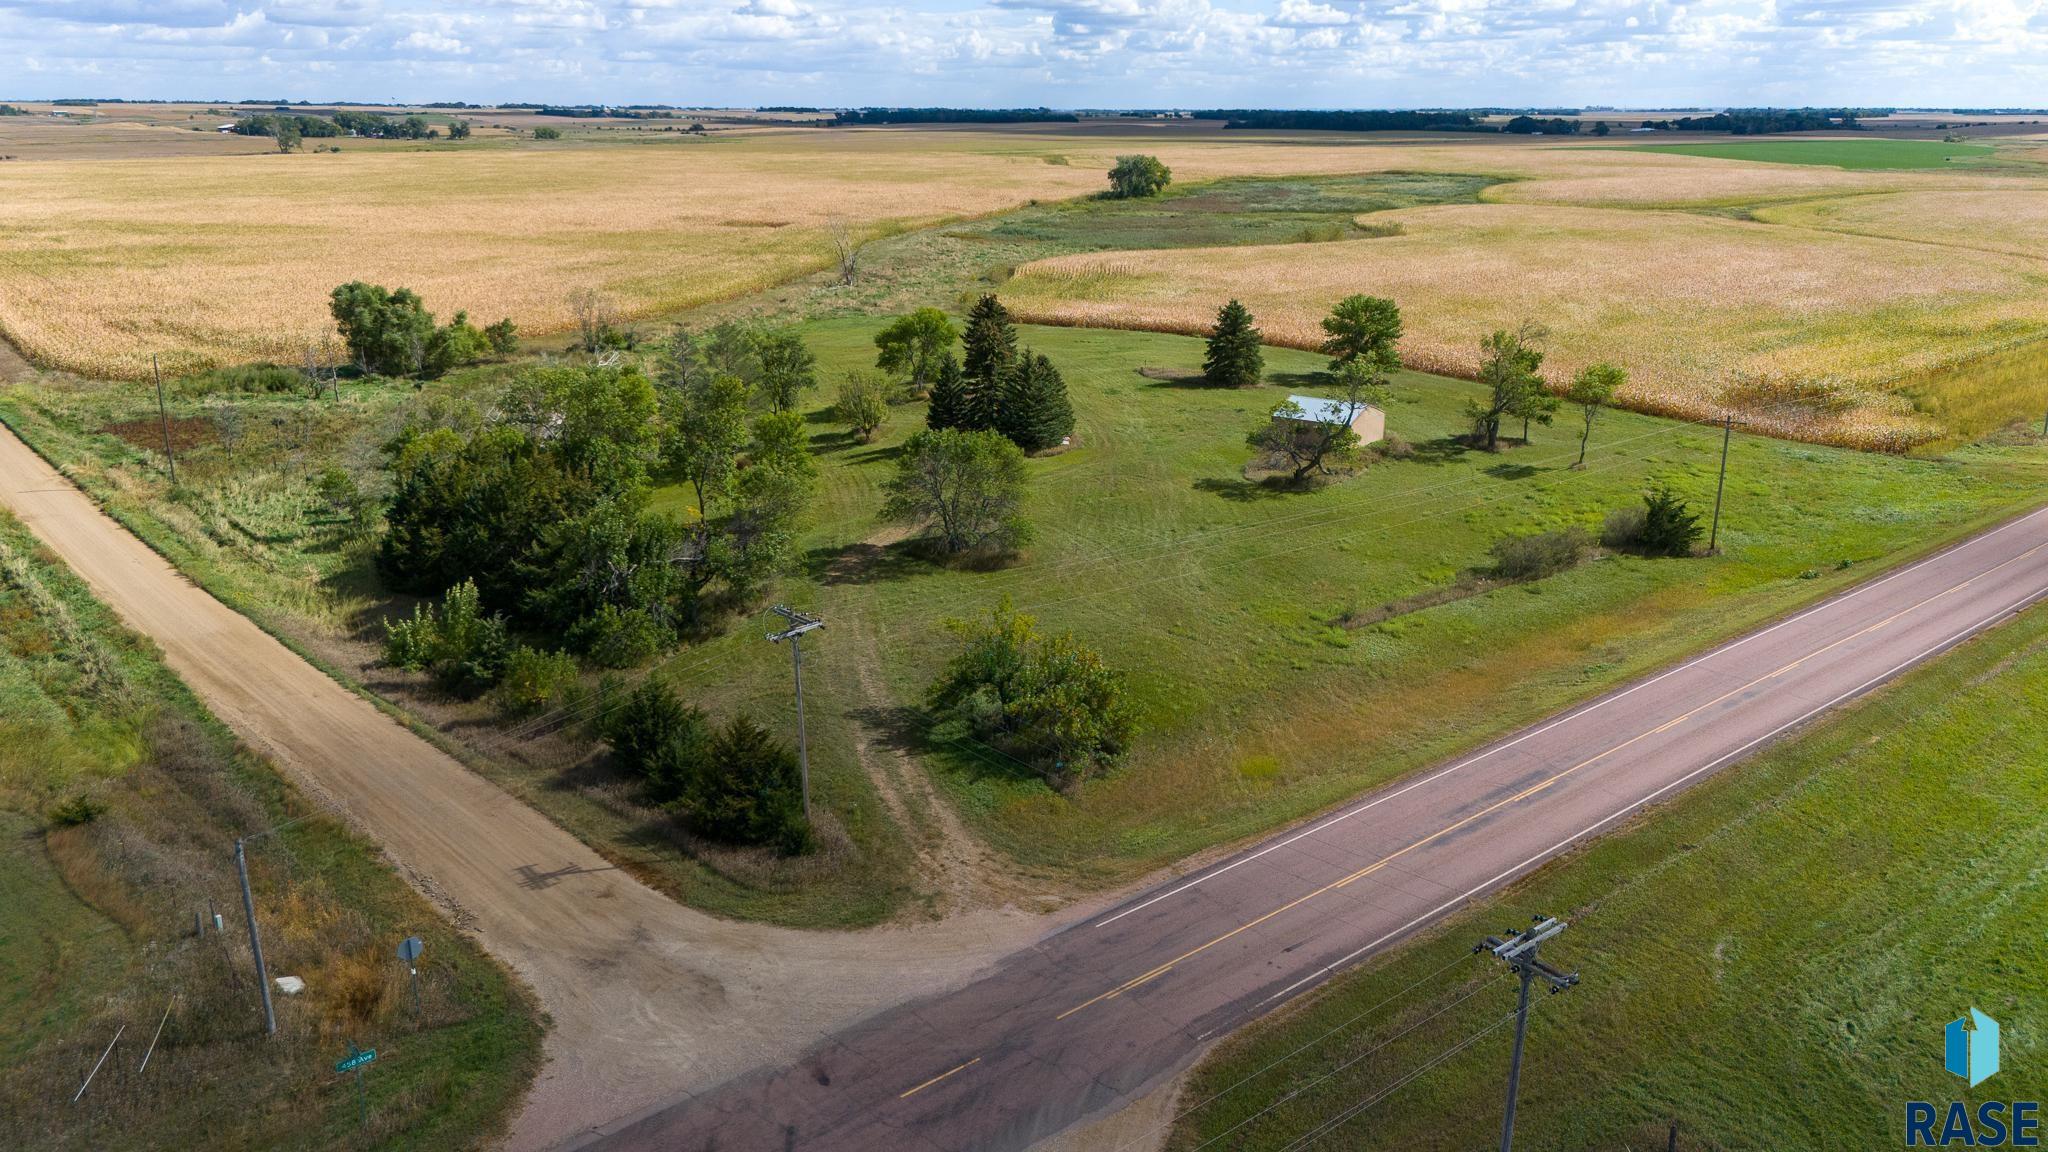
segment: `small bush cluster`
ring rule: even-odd
[[[544,651],[521,645],[508,656],[494,691],[494,698],[502,710],[513,716],[532,716],[561,701],[577,682],[578,667],[573,657],[562,651]]]
[[[1693,554],[1704,531],[1690,505],[1667,487],[1660,486],[1645,493],[1643,506],[1616,509],[1607,516],[1601,532],[1601,541],[1604,546],[1621,551],[1630,551],[1649,556],[1679,557]]]
[[[1120,762],[1135,735],[1136,725],[1122,674],[1106,666],[1098,655],[1065,633],[1050,637],[1039,635],[1034,618],[1014,612],[1006,600],[983,621],[949,623],[964,645],[930,689],[930,704],[942,720],[960,724],[975,738],[1032,767],[1048,784],[1065,791]]]
[[[602,733],[619,767],[645,782],[649,797],[699,835],[732,843],[769,846],[788,856],[806,853],[815,848],[815,835],[804,814],[799,767],[793,753],[748,716],[737,715],[715,730],[703,710],[684,704],[673,691],[655,682],[643,683],[605,722]]]
[[[503,617],[482,612],[476,583],[466,580],[448,589],[439,608],[416,604],[411,618],[386,624],[385,661],[392,666],[429,674],[441,688],[460,695],[475,696],[500,681],[512,651]]]
[[[1494,574],[1503,579],[1519,581],[1540,579],[1570,569],[1583,561],[1592,547],[1592,537],[1582,528],[1575,526],[1561,530],[1503,537],[1495,542],[1491,550],[1494,561]]]

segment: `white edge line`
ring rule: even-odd
[[[1288,995],[1304,985],[1330,975],[1352,961],[1534,865],[1547,860],[1611,822],[1655,802],[1660,796],[1714,769],[1876,685],[1984,630],[2001,616],[2016,614],[2048,594],[2045,588],[1985,618],[1802,715],[1634,801],[1541,852],[1513,866],[1258,1002],[1261,1006]]]
[[[1905,567],[1826,600],[1777,623],[1724,644],[1657,675],[1573,709],[1528,731],[1417,779],[1401,787],[1317,823],[1091,924],[1098,929],[1194,888],[1229,871],[1363,813],[1375,807],[1574,720],[1668,678],[1827,609],[1836,607],[1945,557],[1992,538],[2041,514],[2046,508],[2039,508],[2000,526],[1940,550]]]

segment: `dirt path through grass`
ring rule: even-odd
[[[849,934],[810,933],[728,922],[685,909],[620,872],[582,843],[353,694],[203,591],[106,515],[9,431],[0,431],[0,499],[128,623],[161,647],[166,661],[229,727],[381,843],[415,885],[533,986],[552,1020],[545,1068],[515,1125],[511,1147],[546,1149],[613,1119],[689,1094],[756,1065],[789,1060],[812,1041],[902,998],[963,982],[991,961],[1055,927],[1048,918],[980,909],[931,925]]]

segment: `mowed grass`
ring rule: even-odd
[[[1514,984],[1495,960],[1468,954],[1473,941],[1547,913],[1568,917],[1571,928],[1542,949],[1549,964],[1582,973],[1583,983],[1561,996],[1535,998],[1518,1116],[1517,1145],[1538,1148],[1664,1148],[1670,1121],[1680,1123],[1679,1148],[1863,1149],[1902,1145],[1906,1101],[2038,1100],[2048,1085],[2043,1062],[2048,951],[2040,926],[2048,911],[2048,784],[2036,750],[2048,735],[2048,613],[2037,607],[1807,733],[1744,762],[1629,828],[1565,859],[1224,1043],[1188,1080],[1169,1148],[1276,1149],[1371,1099],[1514,1008]],[[1335,1128],[1317,1147],[1427,1149],[1484,1147],[1497,1137],[1512,1031],[1506,1025]],[[1943,1070],[1944,1026],[1974,1006],[2000,1020],[2003,1054],[1997,1078],[1971,1090]]]
[[[1975,247],[1911,242],[1814,228],[1769,226],[1715,215],[1550,205],[1476,204],[1401,209],[1366,218],[1399,226],[1402,234],[1342,243],[1072,255],[1027,264],[1002,289],[1018,314],[1038,321],[1196,333],[1206,331],[1222,301],[1238,297],[1255,312],[1269,341],[1312,348],[1323,338],[1319,323],[1335,300],[1358,291],[1391,297],[1404,311],[1403,354],[1417,367],[1463,376],[1476,374],[1482,336],[1532,319],[1548,326],[1546,374],[1559,387],[1580,367],[1600,359],[1618,363],[1632,374],[1623,398],[1631,407],[1699,420],[1735,409],[1763,432],[1808,440],[1898,451],[1949,431],[1905,394],[1905,386],[1933,372],[2048,333],[2048,267],[2039,260]]]
[[[408,888],[374,847],[320,812],[214,722],[139,637],[130,634],[12,518],[0,513],[0,1147],[49,1149],[147,1149],[186,1145],[200,1131],[216,1146],[249,1148],[460,1147],[492,1143],[539,1064],[540,1021],[531,1002],[508,975]],[[230,850],[234,838],[292,822],[251,845],[249,866],[271,974],[303,977],[304,994],[277,998],[278,1035],[266,1039]],[[365,1083],[372,1112],[367,1130],[360,1128],[352,1088],[330,1070],[352,1039],[381,1052]],[[425,939],[418,1015],[392,949],[409,933]],[[100,809],[87,823],[66,826],[56,811],[84,798]],[[80,1101],[71,1099],[122,1026],[119,1042]],[[197,934],[194,917],[221,913],[225,929]]]
[[[1902,170],[1942,168],[1992,157],[1997,150],[1985,145],[1922,140],[1844,139],[1786,139],[1782,140],[1641,145],[1635,151],[1779,164],[1822,165],[1851,170]]]
[[[825,480],[806,578],[789,582],[777,598],[822,613],[829,628],[806,647],[806,699],[814,760],[858,763],[855,744],[877,729],[921,757],[974,828],[1052,888],[1109,884],[1303,815],[1620,682],[2041,497],[2040,455],[2033,447],[1969,449],[1937,461],[1886,457],[1736,436],[1720,557],[1682,562],[1609,557],[1547,581],[1500,590],[1356,629],[1341,620],[1454,583],[1504,534],[1594,524],[1654,483],[1669,483],[1704,511],[1712,495],[1719,431],[1618,412],[1602,419],[1585,471],[1569,469],[1576,449],[1564,427],[1534,429],[1534,444],[1491,457],[1449,444],[1473,385],[1410,373],[1398,378],[1387,427],[1418,450],[1311,494],[1279,495],[1244,480],[1244,434],[1288,391],[1316,390],[1320,357],[1269,349],[1270,386],[1219,392],[1146,377],[1140,368],[1191,374],[1201,361],[1199,340],[1151,334],[1027,327],[1022,342],[1047,353],[1065,372],[1079,420],[1071,450],[1030,463],[1035,541],[1013,566],[991,572],[937,567],[908,555],[876,517],[897,445],[922,423],[921,405],[898,406],[874,444],[852,444],[820,408],[811,412]],[[1052,629],[1069,629],[1129,674],[1146,733],[1125,768],[1063,797],[992,750],[926,738],[923,690],[954,647],[945,622],[985,613],[1005,598]],[[790,729],[787,653],[759,639],[760,622],[680,654],[662,674],[713,712],[744,706]],[[827,374],[872,361],[873,320],[838,320],[806,328]]]

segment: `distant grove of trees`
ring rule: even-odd
[[[925,107],[921,108],[869,108],[846,110],[838,113],[833,121],[834,125],[867,125],[929,123],[972,123],[1075,122],[1080,118],[1071,112],[1061,112],[1043,108],[991,109]]]
[[[1753,135],[1831,129],[1861,130],[1860,117],[1873,114],[1883,115],[1884,110],[1839,108],[1835,109],[1804,108],[1800,109],[1753,108],[1749,109],[1730,109],[1710,116],[1644,121],[1642,126],[1676,131],[1725,132],[1737,135]]]
[[[1290,129],[1336,131],[1379,131],[1416,130],[1485,132],[1493,130],[1469,112],[1390,110],[1361,111],[1268,110],[1263,109],[1218,109],[1195,112],[1197,119],[1225,119],[1227,129]]]
[[[288,134],[296,138],[331,138],[351,135],[366,138],[397,139],[420,139],[437,138],[441,132],[421,116],[413,115],[397,118],[382,114],[337,110],[330,117],[301,114],[264,113],[245,116],[235,122],[233,131],[243,135],[278,138]]]
[[[1448,110],[1374,110],[1352,111],[1216,109],[1193,113],[1197,118],[1226,120],[1226,128],[1343,131],[1445,131],[1574,134],[1580,130],[1579,121],[1543,111],[1519,114],[1499,128],[1482,120],[1492,109]],[[1724,132],[1743,135],[1861,127],[1860,117],[1886,115],[1891,109],[1873,108],[1795,109],[1749,108],[1731,109],[1709,115],[1645,121],[1644,126],[1675,131]]]

